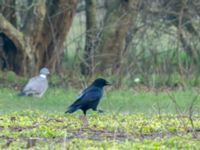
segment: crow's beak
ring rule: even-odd
[[[109,85],[110,87],[111,83],[107,81],[106,84],[107,85]]]

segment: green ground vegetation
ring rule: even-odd
[[[80,91],[76,89],[66,89],[50,88],[42,98],[30,97],[17,97],[18,90],[2,88],[0,92],[0,148],[3,149],[52,149],[200,149],[200,115],[199,110],[200,99],[198,89],[176,90],[173,91],[168,89],[157,91],[143,88],[143,90],[127,89],[121,90],[105,89],[105,94],[99,106],[106,112],[102,113],[98,113],[91,111],[88,112],[89,125],[85,127],[80,117],[82,115],[81,111],[71,114],[63,114],[66,108],[75,98]]]
[[[34,149],[103,149],[200,149],[199,134],[197,130],[193,132],[191,124],[187,117],[175,115],[167,114],[148,116],[142,113],[132,114],[126,114],[122,113],[114,114],[89,114],[89,126],[84,127],[78,115],[73,114],[71,115],[65,115],[62,113],[55,113],[26,110],[28,111],[15,112],[0,116],[0,129],[1,131],[0,136],[1,140],[0,144],[1,148],[16,149],[23,149],[27,148]],[[194,115],[193,120],[194,126],[200,126],[199,115]]]
[[[176,113],[177,111],[186,112],[188,111],[192,101],[195,101],[194,108],[198,112],[200,105],[200,100],[199,89],[175,90],[173,91],[167,88],[161,91],[156,91],[146,88],[136,90],[132,89],[114,90],[108,88],[104,90],[104,96],[99,105],[106,113],[113,113],[111,112],[117,113],[121,112],[126,113],[144,113],[148,115],[158,113],[159,110],[162,113],[170,112],[171,113]],[[46,111],[53,112],[64,112],[67,106],[69,106],[75,99],[81,91],[76,89],[68,88],[69,89],[59,88],[50,88],[45,94],[42,98],[32,97],[20,97],[16,95],[20,92],[13,89],[3,88],[0,91],[0,113],[2,114],[15,111],[22,111],[27,109],[32,110]]]

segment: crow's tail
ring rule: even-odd
[[[76,111],[78,109],[76,107],[72,106],[71,106],[64,112],[67,113],[72,113]]]

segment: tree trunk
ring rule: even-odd
[[[84,54],[84,60],[81,64],[81,71],[83,75],[90,75],[92,74],[93,66],[93,59],[95,46],[96,40],[96,1],[94,0],[85,0],[86,4],[86,38]]]
[[[30,5],[30,9],[28,9],[27,16],[25,19],[23,27],[19,32],[18,27],[10,23],[4,16],[0,14],[0,30],[2,35],[0,38],[5,39],[5,36],[15,47],[13,51],[12,50],[14,60],[14,64],[8,60],[5,61],[9,63],[7,64],[12,64],[13,70],[18,74],[22,75],[26,75],[27,73],[31,75],[36,73],[41,67],[45,66],[49,68],[53,73],[57,67],[59,68],[63,51],[63,44],[72,22],[73,17],[75,13],[77,2],[76,0],[50,0],[45,3],[45,0],[39,0],[33,1]],[[3,48],[5,52],[7,51],[6,46],[9,47],[4,41]]]
[[[127,34],[130,24],[132,24],[137,15],[138,1],[139,0],[126,1],[128,0],[113,0],[108,2],[107,4],[108,10],[106,15],[105,18],[104,25],[104,29],[101,36],[101,40],[99,41],[96,53],[96,57],[95,62],[96,66],[95,71],[96,73],[109,72],[116,72],[116,70],[120,68],[120,66],[122,63],[123,51],[125,44],[125,38]]]

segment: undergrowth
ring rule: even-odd
[[[150,117],[142,113],[134,114],[127,114],[123,113],[113,114],[93,114],[88,116],[89,122],[89,126],[84,126],[78,115],[74,114],[70,115],[65,115],[62,113],[47,113],[39,111],[35,111],[25,110],[27,111],[9,113],[5,115],[0,115],[0,140],[0,147],[3,148],[14,149],[18,146],[18,149],[30,148],[35,149],[76,149],[200,149],[200,134],[199,130],[200,124],[200,116],[196,114],[193,116],[193,120],[195,128],[192,128],[189,119],[185,116],[181,116],[170,114],[166,114],[154,115]]]

